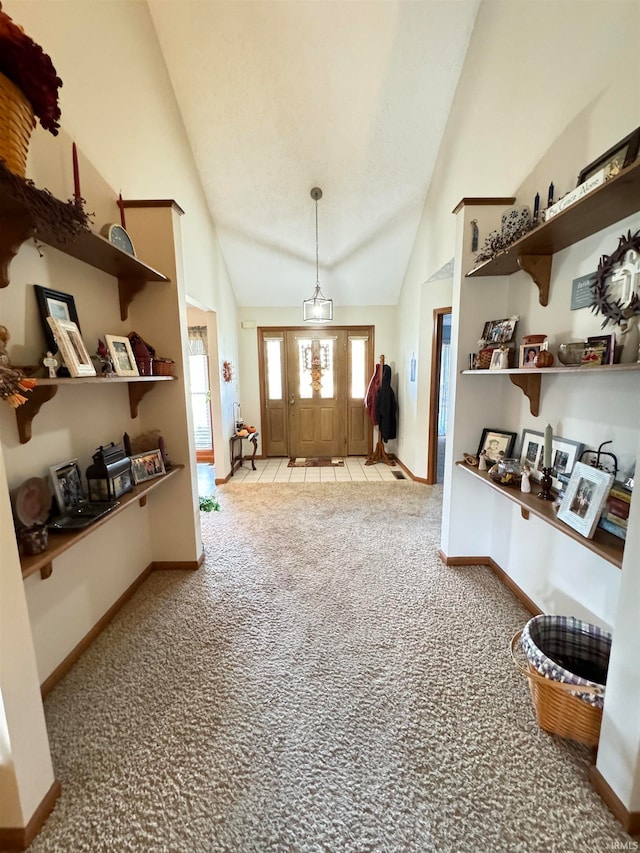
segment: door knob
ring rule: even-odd
[[[293,395],[291,395],[289,399],[289,404],[292,405],[294,404],[295,400]]]

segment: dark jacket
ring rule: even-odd
[[[395,394],[391,386],[391,367],[386,363],[383,368],[383,374],[380,389],[378,393],[376,410],[381,440],[385,443],[388,441],[396,438],[396,413],[397,407]]]

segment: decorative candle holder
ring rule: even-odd
[[[551,473],[553,469],[550,467],[542,467],[541,490],[537,496],[543,500],[552,501],[555,499],[551,492],[552,480]]]

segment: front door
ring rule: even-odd
[[[347,335],[346,330],[335,329],[286,330],[287,381],[289,438],[289,455],[293,457],[342,456],[347,453],[347,397],[346,393]]]

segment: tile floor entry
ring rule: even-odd
[[[288,467],[289,459],[285,458],[255,459],[256,471],[252,471],[250,463],[246,461],[227,482],[263,483],[268,482],[282,483],[319,482],[346,482],[350,481],[371,482],[410,482],[409,478],[399,479],[392,473],[403,470],[397,465],[392,467],[382,463],[369,466],[365,465],[366,457],[346,457],[344,467]],[[215,468],[212,464],[199,463],[197,467],[199,492],[200,496],[212,494],[215,488]]]

